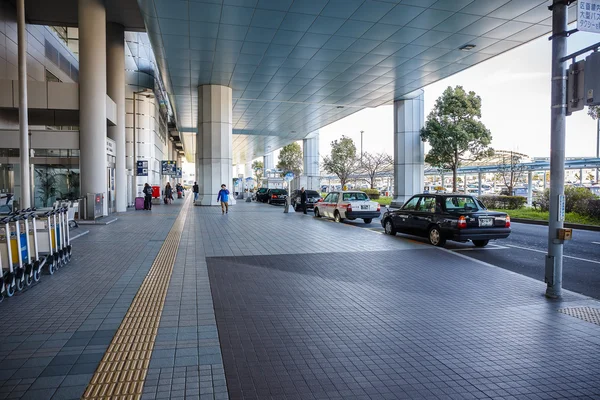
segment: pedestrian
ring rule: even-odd
[[[146,182],[143,191],[144,195],[144,210],[151,210],[152,204],[152,187],[147,183]]]
[[[301,209],[302,209],[304,214],[307,214],[307,194],[305,191],[304,187],[303,186],[301,189],[300,199]]]
[[[221,184],[221,189],[218,193],[217,202],[221,201],[220,202],[222,210],[222,214],[224,214],[228,213],[228,197],[230,193],[226,188],[226,184]]]
[[[197,183],[198,182],[194,182],[193,188],[194,198],[194,202],[196,202],[198,198],[199,192],[199,187]]]
[[[165,204],[170,204],[173,199],[173,190],[169,182],[167,182],[167,183],[164,190],[164,196],[165,196],[164,200]]]

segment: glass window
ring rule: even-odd
[[[435,198],[436,197],[423,197],[420,203],[419,202],[418,210],[424,212],[435,212],[436,205]]]
[[[474,198],[469,196],[454,196],[446,198],[445,202],[445,206],[446,210],[450,211],[457,210],[478,210],[479,207]]]
[[[333,203],[337,203],[339,198],[339,193],[332,193],[331,196],[331,198],[329,202]]]
[[[364,193],[360,192],[362,193],[344,193],[343,196],[343,201],[364,201],[368,200],[368,196]]]
[[[420,198],[421,197],[416,196],[412,198],[402,207],[403,210],[408,211],[412,211],[416,210],[417,204]]]
[[[330,202],[332,197],[332,194],[331,193],[327,195],[324,200],[325,203]]]

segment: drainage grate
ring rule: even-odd
[[[596,308],[586,307],[574,307],[572,308],[568,308],[558,309],[558,312],[578,318],[587,322],[593,323],[600,326],[600,309]]]

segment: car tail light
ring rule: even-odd
[[[272,195],[272,198],[275,199],[277,198],[277,195]]]
[[[381,210],[380,204],[378,204],[377,207],[377,212],[380,212]]]
[[[352,212],[352,208],[351,204],[348,204],[347,208],[347,212]]]
[[[467,227],[466,217],[464,216],[460,216],[458,220],[458,224],[457,226],[459,229],[463,229]]]
[[[322,198],[320,198],[316,201],[318,202],[322,202],[325,200]]]
[[[510,216],[508,214],[506,217],[505,224],[505,228],[510,228],[511,224],[510,220]]]

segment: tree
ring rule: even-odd
[[[490,132],[480,120],[481,116],[481,98],[472,91],[467,93],[461,85],[454,88],[448,87],[436,102],[433,110],[428,116],[426,123],[421,132],[421,139],[430,144],[431,149],[424,160],[432,166],[453,170],[453,192],[457,190],[457,170],[465,161],[475,161],[492,155],[494,150],[489,147],[492,137]]]
[[[323,162],[324,169],[327,173],[334,174],[339,178],[342,188],[346,185],[351,175],[356,173],[360,168],[360,161],[356,154],[356,147],[352,139],[344,136],[339,140],[331,141],[331,155],[324,157]]]
[[[367,174],[371,190],[375,188],[375,180],[378,173],[387,172],[391,171],[393,168],[393,160],[391,156],[385,153],[379,153],[373,154],[365,152],[363,155],[361,165],[361,170],[366,174]]]
[[[36,186],[37,187],[38,197],[43,207],[48,207],[49,200],[55,197],[57,193],[56,184],[56,180],[55,173],[51,171],[46,167],[41,169],[34,169],[38,179]]]
[[[524,169],[521,163],[523,155],[522,154],[514,153],[511,150],[510,154],[503,154],[501,163],[499,168],[502,181],[507,188],[509,195],[512,195],[515,184],[520,180],[523,173],[524,173]]]
[[[257,187],[261,187],[262,179],[265,173],[264,168],[263,162],[258,160],[253,162],[251,167],[254,172],[255,179],[256,181]]]
[[[288,172],[293,172],[295,176],[299,176],[301,174],[302,170],[303,155],[302,150],[300,146],[297,142],[295,142],[283,147],[279,155],[279,160],[277,166],[278,169],[282,170],[282,177]]]

